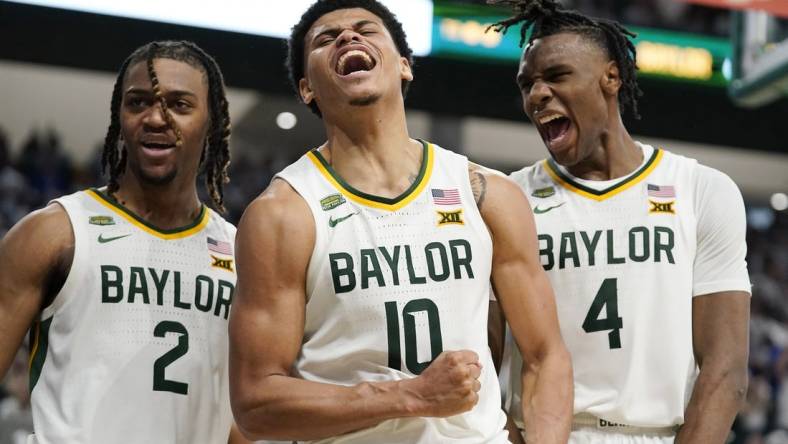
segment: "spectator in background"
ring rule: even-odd
[[[7,138],[4,132],[0,129],[0,237],[5,234],[6,230],[29,212],[30,208],[25,199],[29,188],[25,177],[12,166]]]
[[[71,161],[63,152],[59,136],[53,129],[49,129],[45,134],[34,132],[22,150],[22,156],[20,160],[20,168],[32,186],[37,192],[36,206],[42,205],[50,200],[70,191],[69,187],[71,183]]]

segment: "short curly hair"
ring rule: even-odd
[[[360,8],[365,9],[379,17],[391,35],[400,55],[406,58],[412,69],[414,64],[412,50],[408,45],[402,25],[388,8],[376,0],[318,0],[302,15],[300,20],[292,29],[288,44],[288,52],[286,64],[292,86],[300,100],[299,82],[304,76],[305,65],[304,60],[304,42],[306,35],[311,27],[319,18],[328,13],[341,9]],[[323,116],[314,100],[307,105],[318,116]],[[402,80],[402,95],[406,96],[410,81]]]

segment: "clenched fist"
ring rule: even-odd
[[[444,351],[417,377],[402,382],[402,387],[409,395],[409,409],[414,416],[431,417],[444,417],[451,416],[465,412],[473,408],[478,401],[478,395],[481,385],[478,379],[482,368],[477,353],[468,350]]]

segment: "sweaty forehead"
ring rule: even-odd
[[[536,39],[525,49],[521,62],[520,71],[526,70],[531,71],[544,69],[553,65],[563,64],[573,66],[588,66],[592,63],[607,63],[607,55],[599,46],[588,37],[574,33],[560,33]]]
[[[311,39],[322,32],[333,29],[339,29],[352,28],[360,22],[373,22],[385,28],[382,19],[373,13],[363,8],[347,8],[345,9],[339,9],[325,14],[313,23],[307,34],[307,40]]]

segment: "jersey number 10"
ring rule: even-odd
[[[428,367],[431,363],[443,351],[438,306],[430,299],[416,299],[410,301],[403,306],[402,316],[404,325],[405,355],[406,366],[413,374],[418,375]],[[388,367],[402,371],[400,339],[399,314],[396,301],[385,302],[388,342]],[[417,345],[415,315],[418,312],[426,312],[429,330],[431,356],[428,361],[419,362],[417,354]]]

